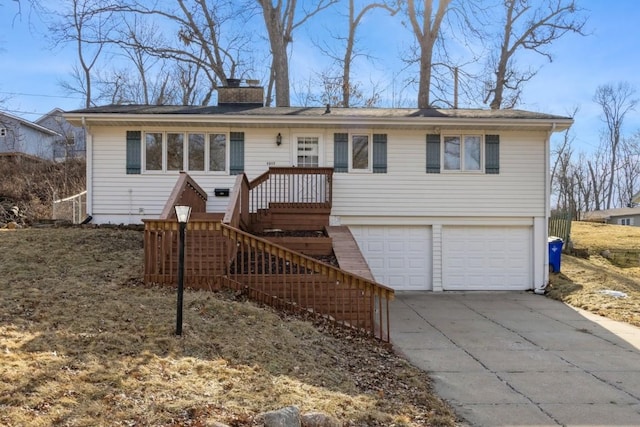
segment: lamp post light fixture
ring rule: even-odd
[[[179,223],[179,249],[178,276],[177,301],[176,335],[181,336],[182,334],[182,315],[183,303],[184,281],[184,258],[185,236],[186,225],[188,223],[191,212],[191,206],[175,206],[175,211],[178,223]]]

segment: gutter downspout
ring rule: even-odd
[[[545,144],[545,160],[544,165],[545,187],[545,198],[544,202],[545,206],[545,219],[543,227],[545,231],[544,236],[548,236],[548,225],[550,214],[550,190],[551,186],[550,179],[550,143],[551,135],[555,132],[557,124],[553,122],[551,127],[548,132]],[[545,290],[549,282],[549,265],[548,242],[545,246],[543,261],[544,259],[543,270],[543,282],[541,287],[536,287],[533,292],[540,295],[545,295]]]

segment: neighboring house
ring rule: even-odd
[[[10,114],[5,112],[0,112],[0,153],[21,153],[36,156],[45,159],[53,160],[55,142],[61,136],[57,132],[41,125]]]
[[[597,222],[620,225],[640,226],[640,207],[636,207],[634,208],[619,208],[595,211],[587,212],[583,213],[580,218],[582,221]]]
[[[86,148],[85,141],[85,132],[82,126],[72,126],[63,116],[64,111],[60,108],[56,108],[35,121],[35,123],[49,129],[55,131],[58,135],[55,140],[53,148],[53,156],[55,160],[60,161],[70,158],[80,158],[85,157]]]
[[[245,172],[251,180],[273,166],[333,166],[331,224],[349,226],[377,281],[399,290],[525,290],[545,287],[549,277],[547,230],[550,207],[549,158],[551,133],[568,129],[574,121],[570,118],[517,110],[315,108],[303,107],[262,107],[263,88],[219,88],[219,106],[194,107],[168,106],[112,105],[68,112],[65,117],[74,126],[87,126],[87,213],[98,223],[139,223],[144,218],[158,218],[182,170],[186,171],[208,193],[207,212],[224,212],[229,198],[214,189],[233,188],[236,174]]]

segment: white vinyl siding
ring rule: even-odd
[[[374,174],[364,177],[357,174],[334,174],[334,201],[332,214],[336,216],[355,216],[372,215],[393,217],[430,216],[482,217],[499,216],[523,216],[528,217],[545,216],[545,184],[547,168],[544,151],[546,137],[544,133],[500,132],[500,174],[489,174],[425,173],[426,146],[425,141],[426,133],[396,131],[388,134],[387,164],[389,171],[385,174]]]
[[[96,223],[138,223],[145,218],[158,218],[179,176],[179,171],[156,171],[134,175],[126,174],[127,131],[136,130],[129,127],[97,127],[92,130],[93,138],[93,159],[91,172],[93,185],[91,197],[93,202],[91,215]],[[249,158],[245,156],[244,169],[250,179],[254,178],[264,172],[270,165],[287,166],[291,165],[289,153],[285,147],[288,138],[283,137],[283,147],[276,147],[272,134],[261,130],[232,129],[226,131],[225,136],[234,131],[245,132],[245,152],[254,154]],[[223,212],[226,208],[229,198],[214,196],[214,188],[233,188],[236,176],[218,172],[214,173],[195,170],[189,170],[189,174],[208,194],[207,210],[211,212]],[[145,150],[144,138],[145,133],[177,133],[184,132],[184,128],[159,128],[157,129],[144,129],[142,136],[143,143],[142,150]],[[210,134],[221,133],[219,128],[203,129],[202,133]]]
[[[425,140],[427,132],[377,129],[370,129],[371,134],[387,134],[387,173],[359,174],[335,173],[333,177],[333,204],[332,215],[336,217],[363,217],[370,216],[398,218],[423,217],[458,217],[462,218],[513,217],[545,217],[544,188],[547,166],[544,159],[544,146],[547,135],[543,132],[500,132],[500,174],[425,174],[426,145]],[[144,214],[134,219],[159,215],[178,176],[178,171],[137,175],[126,175],[126,131],[131,128],[94,127],[93,131],[94,151],[93,182],[94,217],[101,212],[126,216]],[[316,135],[326,142],[319,147],[320,166],[333,166],[334,155],[333,148],[334,134],[340,129],[313,129],[269,130],[249,128],[245,129],[228,129],[223,133],[244,132],[244,169],[251,180],[272,166],[292,166],[294,162],[296,135]],[[216,174],[193,170],[188,173],[209,193],[208,210],[213,211],[224,211],[229,198],[214,197],[213,188],[231,188],[236,178],[228,173]],[[143,142],[145,132],[184,132],[184,128],[143,129]],[[220,128],[203,129],[198,131],[207,134],[220,133]],[[282,132],[282,145],[277,147],[274,137],[278,132]]]

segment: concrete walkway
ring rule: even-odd
[[[460,416],[473,426],[640,426],[640,329],[574,309],[560,302],[527,292],[448,293],[396,292],[396,300],[391,303],[391,337],[395,349],[406,356],[414,365],[429,372],[437,394],[449,402]]]

